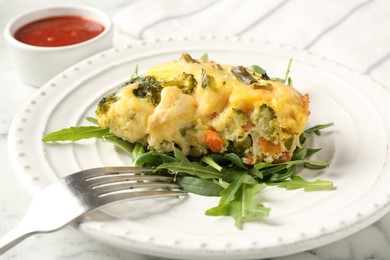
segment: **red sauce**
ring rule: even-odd
[[[91,20],[78,16],[60,16],[56,17],[52,17],[39,20],[29,23],[17,30],[14,36],[17,40],[27,44],[36,46],[53,47],[65,46],[80,43],[88,40],[97,36],[104,30],[104,26]]]

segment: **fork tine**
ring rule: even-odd
[[[140,181],[138,182],[147,181],[163,181],[167,182],[173,180],[173,178],[168,176],[154,175],[138,175],[126,173],[115,173],[111,174],[107,174],[102,176],[97,176],[89,178],[85,180],[91,188],[100,185],[106,184],[115,183],[123,181],[134,181],[132,182]]]
[[[155,171],[155,169],[151,168],[132,167],[128,166],[115,166],[111,167],[105,167],[93,168],[85,170],[72,174],[72,176],[76,176],[81,179],[87,179],[100,176],[103,176],[107,174],[134,173],[146,173]]]
[[[178,189],[181,187],[180,186],[174,183],[154,182],[122,182],[118,183],[113,183],[109,185],[100,186],[96,186],[93,188],[97,194],[97,196],[107,196],[111,193],[116,192],[138,192],[139,188],[144,188],[145,190],[166,188],[173,189]]]
[[[158,190],[144,190],[146,191],[128,192],[113,193],[109,193],[105,196],[101,196],[97,198],[100,202],[102,206],[109,204],[120,202],[125,200],[144,199],[148,198],[148,199],[164,197],[171,197],[184,196],[188,194],[187,192],[183,191]]]

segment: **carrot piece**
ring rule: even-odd
[[[282,152],[282,148],[281,144],[275,144],[272,142],[267,140],[260,136],[259,141],[261,148],[262,153],[267,153],[274,154]]]
[[[284,152],[282,156],[278,159],[277,158],[276,163],[281,163],[290,161],[292,156],[290,152]]]
[[[218,132],[211,130],[206,130],[204,133],[204,138],[205,144],[209,147],[212,152],[221,152],[223,148],[224,144],[224,143],[222,139]]]
[[[252,165],[254,165],[256,161],[254,157],[250,155],[245,158],[245,163]]]

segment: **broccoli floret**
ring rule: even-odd
[[[233,118],[238,127],[241,127],[247,124],[247,117],[245,113],[241,110],[239,109],[233,108]]]
[[[276,118],[276,116],[274,110],[270,107],[264,104],[259,107],[255,109],[254,113],[251,116],[251,120],[254,125],[256,125],[257,128],[263,136],[266,136],[271,138],[273,133],[274,133],[275,129],[271,122]]]
[[[196,87],[197,83],[196,79],[195,79],[194,75],[185,73],[183,72],[181,76],[181,78],[182,84],[181,84],[178,86],[182,91],[185,94],[190,94],[192,93],[194,88]]]
[[[197,84],[197,82],[193,74],[188,74],[184,72],[183,73],[175,77],[174,79],[165,81],[162,83],[164,87],[176,86],[177,88],[181,89],[184,94],[191,94],[196,86]]]
[[[116,102],[117,100],[116,93],[114,93],[109,95],[105,97],[104,97],[99,101],[98,106],[96,112],[96,114],[99,118],[99,116],[104,114],[107,113],[108,110],[111,104]]]
[[[137,77],[133,79],[131,83],[138,83],[138,88],[133,90],[134,95],[139,98],[145,98],[149,100],[154,106],[158,105],[161,99],[161,93],[162,87],[159,81],[156,80],[155,77],[151,76],[147,76],[143,77]]]

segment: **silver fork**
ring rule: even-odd
[[[172,183],[172,177],[154,175],[150,173],[155,169],[130,167],[103,167],[85,170],[71,174],[45,187],[33,200],[26,214],[18,225],[0,239],[0,255],[30,235],[55,231],[87,214],[104,206],[126,200],[153,198],[171,196],[180,196],[188,194],[181,190],[177,184]]]

